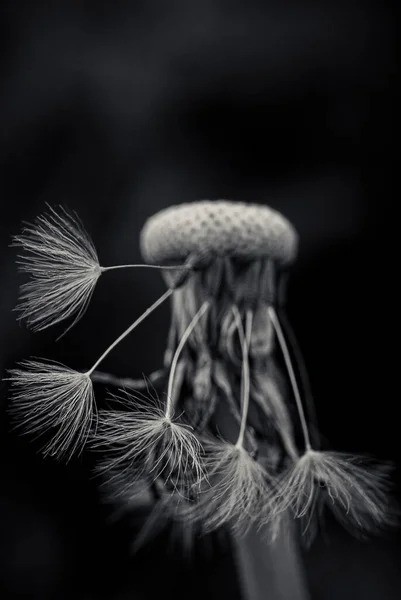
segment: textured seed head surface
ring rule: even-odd
[[[223,200],[213,201],[205,200],[168,207],[149,218],[142,229],[140,242],[142,255],[147,262],[154,263],[185,260],[189,255],[207,252],[217,256],[227,256],[246,259],[256,259],[268,256],[282,265],[292,262],[296,257],[298,245],[298,235],[289,221],[278,212],[264,205],[252,204]]]

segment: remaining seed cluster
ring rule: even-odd
[[[132,267],[161,268],[168,290],[103,352],[88,371],[82,372],[49,361],[27,360],[11,371],[12,410],[18,423],[26,432],[45,437],[44,453],[68,459],[88,444],[103,452],[98,468],[113,499],[128,506],[149,486],[157,493],[165,515],[208,532],[225,524],[240,534],[253,524],[267,525],[273,539],[283,531],[289,514],[298,519],[310,539],[324,504],[331,508],[340,520],[352,523],[360,531],[372,531],[390,522],[385,472],[356,457],[315,449],[310,440],[309,426],[280,315],[277,294],[287,266],[295,259],[298,237],[289,222],[269,207],[222,201],[207,201],[168,208],[147,221],[141,235],[142,254],[149,264],[101,266],[94,245],[76,215],[62,208],[49,210],[14,238],[14,244],[22,248],[19,267],[31,277],[21,288],[20,316],[36,331],[70,318],[75,323],[85,312],[99,276],[108,270]],[[96,370],[105,357],[154,310],[170,297],[172,316],[162,372],[142,381],[122,380]],[[126,388],[110,398],[110,409],[97,411],[92,382],[96,380]],[[292,412],[296,411],[303,438],[303,449],[300,453],[294,438]],[[288,375],[288,383],[277,366],[280,355]],[[289,383],[293,398],[285,391]]]

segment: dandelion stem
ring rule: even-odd
[[[242,397],[242,412],[239,436],[235,445],[238,448],[243,448],[243,445],[245,432],[248,413],[250,396],[250,383],[249,360],[249,347],[252,329],[253,314],[251,310],[247,310],[246,315],[245,333],[244,331],[240,315],[238,308],[235,305],[233,308],[241,341],[243,357],[242,368],[242,383],[241,387]]]
[[[86,373],[86,375],[91,376],[92,374],[98,366],[115,347],[128,335],[150,314],[157,308],[167,299],[171,296],[175,289],[170,288],[157,300],[131,325],[111,344],[94,364]]]
[[[276,333],[284,359],[290,380],[294,395],[301,424],[305,445],[305,450],[309,451],[312,449],[308,427],[304,410],[296,378],[292,364],[290,355],[282,328],[276,312],[273,306],[269,306],[268,309],[269,315]]]
[[[189,337],[201,318],[210,307],[210,301],[206,300],[202,305],[186,329],[177,347],[172,361],[168,383],[167,397],[166,416],[167,419],[171,419],[174,407],[172,405],[172,392],[175,374],[179,357]]]

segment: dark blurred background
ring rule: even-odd
[[[382,459],[400,460],[398,401],[393,389],[397,370],[395,243],[389,231],[398,187],[395,172],[399,139],[395,125],[398,114],[398,6],[387,1],[201,0],[115,0],[111,2],[2,0],[0,11],[0,282],[0,376],[17,361],[32,354],[53,358],[78,369],[88,366],[111,341],[165,289],[160,275],[153,271],[113,272],[99,282],[89,312],[73,330],[57,343],[58,329],[34,335],[16,322],[12,310],[16,303],[19,282],[9,238],[44,209],[45,202],[65,204],[78,212],[96,244],[102,265],[140,261],[138,236],[145,219],[164,206],[185,201],[224,198],[265,203],[283,212],[299,230],[301,245],[289,288],[288,312],[308,364],[322,434],[334,449],[372,453]],[[64,465],[41,459],[36,446],[12,431],[7,414],[6,384],[2,383],[0,403],[0,598],[113,598],[154,598],[169,580],[164,596],[237,598],[230,549],[223,543],[215,555],[192,562],[168,551],[165,539],[135,557],[130,555],[130,530],[110,524],[101,505],[86,457]],[[401,586],[400,536],[396,533],[361,543],[334,527],[328,541],[319,538],[303,558],[312,599],[398,599]],[[162,307],[109,357],[103,368],[119,375],[140,376],[160,367],[168,326],[168,307]]]

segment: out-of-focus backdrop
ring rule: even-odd
[[[391,201],[395,194],[397,89],[397,7],[386,1],[363,1],[191,0],[115,0],[111,2],[3,0],[0,9],[0,375],[27,355],[47,356],[79,369],[89,365],[108,344],[165,289],[156,271],[114,272],[99,282],[89,310],[80,323],[57,343],[58,329],[34,335],[16,322],[14,313],[19,282],[9,237],[50,204],[64,204],[77,211],[92,236],[103,264],[140,261],[138,236],[145,219],[164,206],[185,201],[224,198],[265,203],[283,212],[299,230],[301,245],[289,288],[288,311],[309,368],[321,431],[335,449],[373,453],[380,458],[398,460],[400,444],[395,387],[395,330],[395,246],[390,239]],[[0,598],[143,599],[169,594],[175,598],[237,598],[230,550],[224,544],[212,559],[204,554],[192,563],[167,549],[167,538],[133,558],[129,553],[130,531],[110,522],[100,502],[88,459],[75,460],[67,466],[40,458],[35,445],[11,430],[7,412],[6,383],[0,385]],[[333,527],[327,542],[321,537],[303,557],[312,599],[390,600],[399,597],[401,551],[398,533],[362,543]],[[168,326],[168,307],[163,307],[121,344],[103,366],[118,375],[140,376],[160,367]]]

